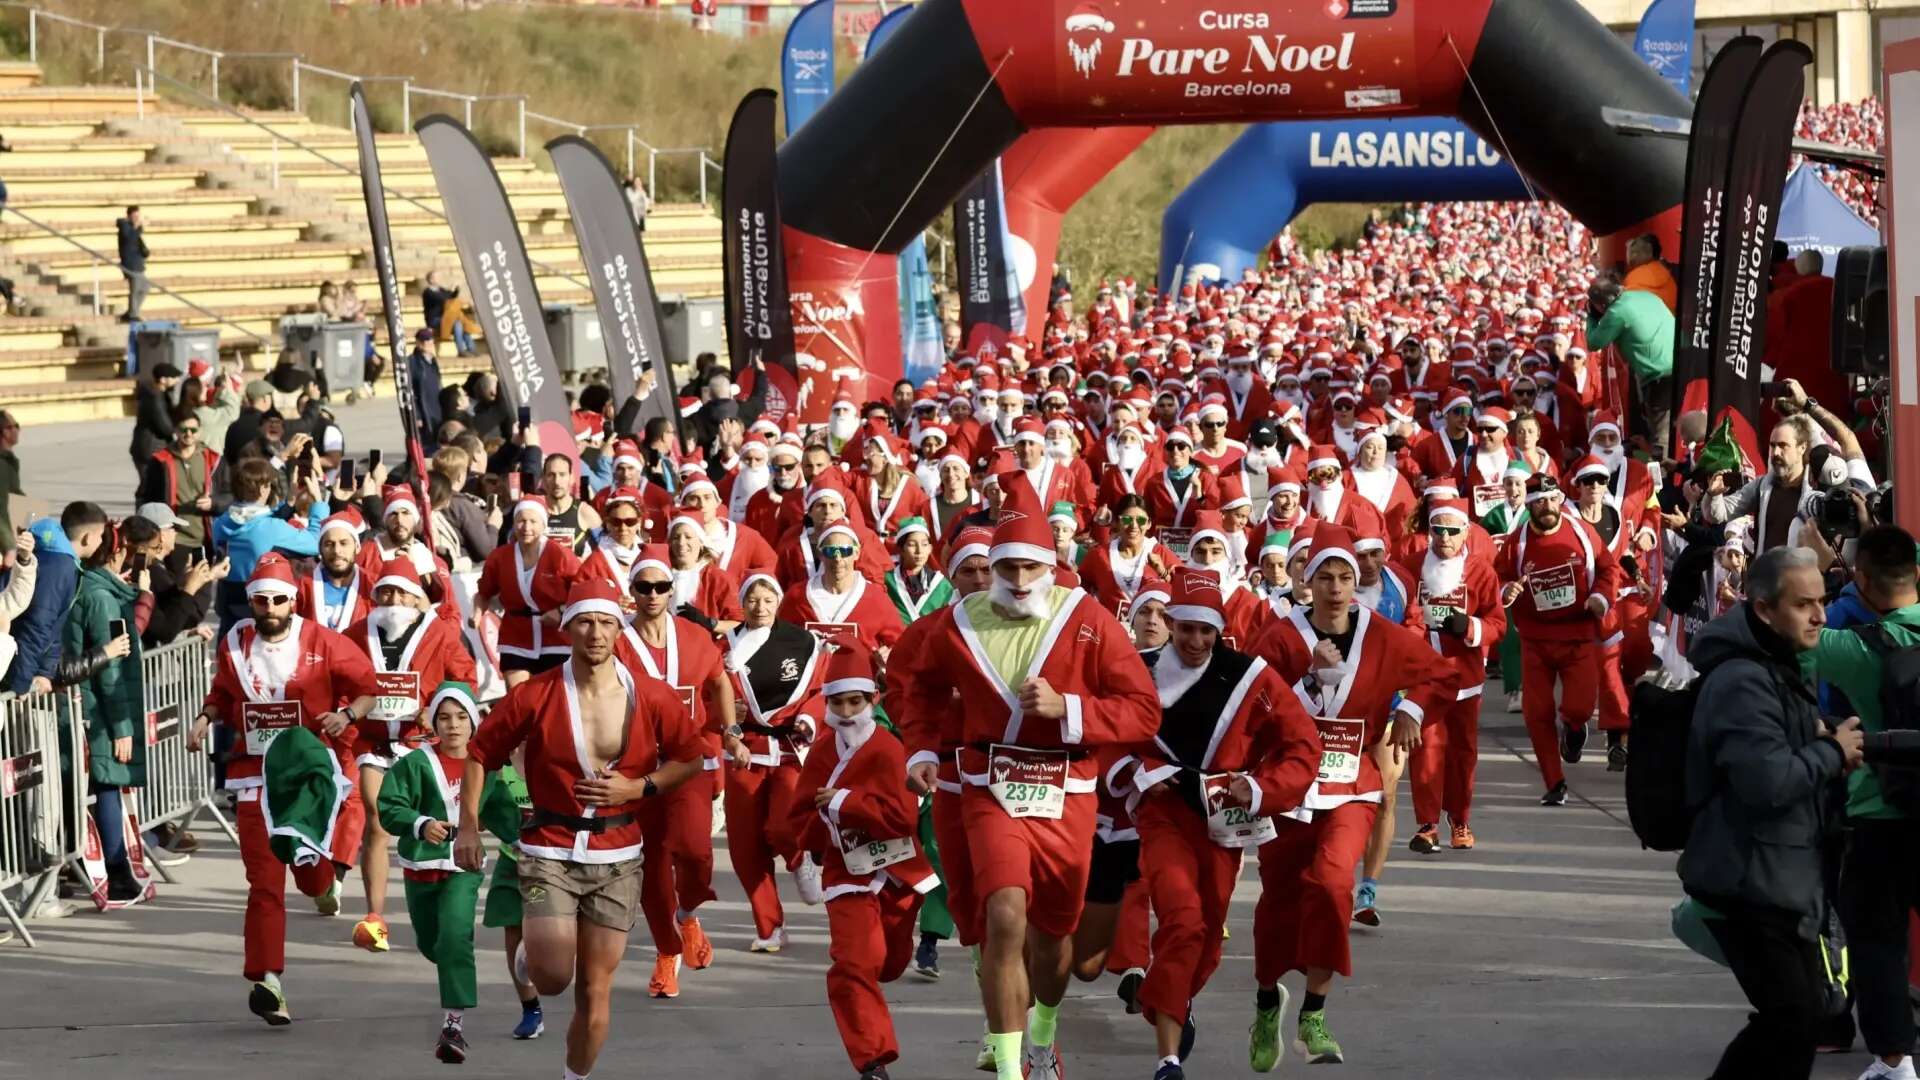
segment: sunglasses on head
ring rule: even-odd
[[[632,587],[635,595],[665,595],[671,592],[674,587],[672,581],[635,581]]]
[[[857,553],[857,549],[847,545],[830,545],[821,548],[820,553],[823,558],[853,558]]]

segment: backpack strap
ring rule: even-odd
[[[1878,657],[1884,660],[1889,654],[1899,650],[1902,646],[1894,640],[1881,621],[1868,622],[1847,628],[1853,633]]]

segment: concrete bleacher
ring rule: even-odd
[[[11,214],[0,215],[0,274],[13,278],[26,314],[0,316],[0,405],[31,424],[131,415],[133,381],[121,376],[129,328],[114,317],[125,307],[127,288],[114,262],[117,221],[130,203],[142,208],[150,279],[179,295],[150,290],[142,315],[220,331],[222,351],[259,371],[275,362],[281,318],[314,309],[321,283],[353,281],[378,325],[379,288],[370,260],[358,174],[353,133],[287,112],[254,112],[246,118],[137,99],[131,88],[42,86],[34,65],[0,63],[0,130],[15,149],[0,159]],[[419,291],[430,268],[450,283],[462,283],[458,257],[423,149],[410,134],[378,136],[409,330],[420,325]],[[592,304],[558,180],[529,159],[507,158],[495,161],[535,263],[537,284],[546,302]],[[721,225],[711,208],[659,204],[649,218],[645,244],[659,291],[699,297],[722,291]],[[449,378],[488,364],[481,356],[457,359],[442,345],[442,367]],[[61,229],[101,258],[39,227]]]

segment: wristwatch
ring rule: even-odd
[[[738,739],[743,737],[745,731],[740,723],[736,722],[723,729],[723,735]]]
[[[642,798],[648,798],[658,795],[658,788],[652,774],[643,777],[643,785]]]

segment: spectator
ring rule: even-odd
[[[637,231],[644,233],[646,226],[646,219],[651,207],[651,198],[636,176],[629,176],[623,185],[623,191],[627,200]]]
[[[243,391],[242,407],[238,415],[227,428],[222,447],[222,457],[231,461],[238,459],[240,449],[259,440],[269,414],[277,415],[274,411],[274,392],[273,385],[259,378],[247,383]]]
[[[226,552],[228,573],[217,586],[215,600],[222,634],[241,618],[249,617],[244,586],[260,556],[276,550],[293,557],[317,558],[319,532],[329,511],[317,473],[308,475],[296,487],[292,503],[279,503],[277,496],[281,475],[270,461],[253,458],[242,461],[231,470],[233,503],[213,523],[214,548]],[[304,515],[305,528],[296,528],[289,520],[296,513]]]
[[[134,572],[148,571],[153,610],[140,634],[142,644],[150,649],[168,644],[189,631],[199,631],[204,640],[211,640],[212,628],[204,625],[212,595],[208,586],[224,577],[228,569],[224,557],[217,563],[208,562],[196,552],[178,548],[178,527],[185,521],[163,503],[141,505],[136,515],[123,522],[122,529],[130,550],[129,565]],[[185,567],[178,575],[170,568],[177,561]],[[176,561],[177,552],[185,558]]]
[[[16,452],[21,430],[19,423],[5,409],[0,409],[0,556],[11,554],[14,548],[16,534],[11,522],[11,496],[26,494],[21,486],[21,466]]]
[[[60,657],[63,627],[78,586],[82,560],[92,555],[102,542],[108,517],[97,504],[77,501],[66,505],[58,521],[43,519],[30,526],[36,543],[38,569],[30,608],[13,621],[12,634],[17,648],[6,682],[6,689],[20,695],[45,692],[53,688],[53,676]]]
[[[216,509],[213,493],[219,456],[199,442],[200,423],[190,415],[175,426],[171,445],[153,454],[146,463],[135,497],[136,504],[157,504],[169,507],[179,518],[179,539],[185,542],[185,549],[178,552],[172,568],[178,574],[183,568],[187,551],[204,548]]]
[[[1663,260],[1660,239],[1652,234],[1643,234],[1629,242],[1626,253],[1628,272],[1623,283],[1623,290],[1648,292],[1660,298],[1670,313],[1677,313],[1677,284],[1670,269]]]
[[[484,439],[507,438],[517,418],[514,408],[500,392],[498,378],[492,372],[476,371],[469,376],[465,385],[473,415],[472,429]]]
[[[416,333],[414,346],[407,359],[420,440],[426,453],[432,453],[438,444],[438,433],[443,417],[441,410],[441,376],[432,342],[432,333],[423,329]]]
[[[1776,548],[1755,559],[1749,573],[1749,599],[1701,629],[1688,657],[1704,674],[1687,755],[1687,802],[1698,809],[1678,869],[1688,895],[1697,902],[1754,1012],[1721,1057],[1714,1080],[1808,1076],[1827,1013],[1828,974],[1819,940],[1828,912],[1823,853],[1835,833],[1837,805],[1834,781],[1860,764],[1862,740],[1857,719],[1829,732],[1798,660],[1819,642],[1824,621],[1822,576],[1812,553],[1803,548]]]
[[[203,446],[224,447],[227,432],[241,411],[240,387],[233,380],[216,373],[209,381],[203,383],[199,402],[193,413],[201,425],[200,440]]]
[[[368,328],[364,349],[363,383],[359,389],[360,396],[370,396],[383,375],[386,361],[375,345],[368,314],[368,305],[358,295],[356,281],[349,279],[341,284],[336,311],[337,316],[341,321],[359,324]]]
[[[139,320],[141,308],[149,287],[146,271],[146,261],[149,251],[143,239],[143,223],[138,206],[128,206],[125,217],[116,221],[118,256],[121,268],[129,289],[128,308],[119,321],[131,323]]]
[[[1718,525],[1752,513],[1755,517],[1755,550],[1760,553],[1777,546],[1808,543],[1805,512],[1810,494],[1841,484],[1862,492],[1873,490],[1872,474],[1851,431],[1836,417],[1810,399],[1790,380],[1790,395],[1779,402],[1786,409],[1804,408],[1805,414],[1789,415],[1773,428],[1768,441],[1769,471],[1729,495],[1725,490],[1723,473],[1710,480],[1704,503],[1705,521]],[[1816,475],[1807,468],[1813,455],[1816,427],[1810,417],[1820,417],[1828,432],[1841,436],[1839,455],[1824,450],[1822,474]]]
[[[447,288],[443,285],[437,271],[430,271],[426,277],[422,297],[426,326],[433,334],[435,343],[453,340],[459,357],[473,356],[475,352],[473,335],[481,330],[478,323],[472,318],[469,305],[460,295],[460,287]]]
[[[320,287],[316,299],[315,310],[330,322],[339,320],[339,289],[335,282],[326,279]]]
[[[1848,777],[1846,808],[1849,836],[1840,873],[1844,885],[1837,902],[1848,941],[1859,1027],[1868,1050],[1879,1059],[1863,1076],[1875,1079],[1911,1076],[1916,1027],[1908,1001],[1909,915],[1920,901],[1920,867],[1914,859],[1920,828],[1909,814],[1913,806],[1879,768],[1854,770]],[[1885,655],[1920,644],[1920,605],[1914,536],[1895,525],[1875,525],[1863,531],[1855,548],[1852,583],[1877,620],[1864,626],[1822,632],[1812,654],[1814,672],[1845,696],[1859,716],[1861,731],[1870,739],[1891,727],[1883,702]],[[1827,559],[1832,554],[1816,531],[1814,551]],[[1901,768],[1897,779],[1910,789],[1914,771]]]
[[[27,610],[35,593],[38,563],[34,556],[36,541],[33,534],[26,530],[22,530],[12,538],[15,544],[12,562],[0,583],[0,672],[11,666],[17,652],[17,643],[11,632],[12,622]]]
[[[456,423],[466,430],[473,430],[474,419],[465,387],[459,383],[441,388],[439,399],[439,413],[443,427],[446,423]],[[447,440],[443,437],[438,441],[443,443]]]
[[[444,478],[448,483],[450,495],[445,515],[450,525],[449,533],[457,538],[463,555],[474,564],[483,563],[495,546],[500,514],[496,509],[491,519],[487,510],[477,499],[467,493],[472,464],[468,451],[457,445],[444,445],[434,453],[430,468],[432,474]],[[436,522],[436,538],[440,534]]]
[[[1586,347],[1594,352],[1616,345],[1633,375],[1639,409],[1632,411],[1636,434],[1646,435],[1654,449],[1664,448],[1670,436],[1670,386],[1675,319],[1667,304],[1649,291],[1624,291],[1618,282],[1604,278],[1589,288]]]
[[[156,365],[150,375],[141,377],[136,383],[136,420],[129,452],[135,465],[136,476],[141,475],[150,459],[173,439],[174,430],[171,393],[183,374],[175,366],[163,362]]]
[[[86,726],[89,781],[94,800],[93,812],[109,883],[108,899],[125,901],[139,897],[143,887],[133,878],[128,857],[122,790],[145,786],[145,708],[135,608],[137,602],[150,602],[144,570],[131,583],[123,577],[130,549],[124,534],[110,527],[83,563],[76,596],[64,622],[64,653],[79,657],[98,647],[113,658],[78,683]]]

